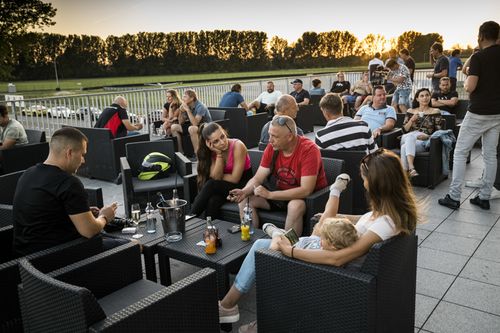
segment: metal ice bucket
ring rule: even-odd
[[[183,235],[185,231],[185,212],[187,201],[180,199],[176,199],[174,204],[173,200],[167,200],[164,202],[157,203],[157,207],[161,216],[161,220],[166,239],[168,242],[173,242],[181,240]]]

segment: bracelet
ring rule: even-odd
[[[292,246],[291,251],[291,258],[294,258],[293,252],[294,250],[294,246]]]
[[[215,157],[219,158],[223,158],[223,155],[221,154],[217,154],[217,156]]]

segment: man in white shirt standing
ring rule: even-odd
[[[277,90],[274,90],[274,83],[271,81],[267,81],[267,90],[261,93],[249,106],[249,110],[258,113],[267,113],[270,109],[274,108],[278,98],[282,96],[281,92]]]
[[[369,78],[370,82],[374,81],[374,73],[377,69],[378,66],[384,66],[384,62],[379,58],[381,58],[381,54],[378,52],[376,52],[373,59],[370,60],[368,64]]]

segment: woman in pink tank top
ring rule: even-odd
[[[220,208],[225,202],[230,190],[245,185],[252,176],[252,170],[246,146],[240,140],[228,138],[227,132],[218,124],[214,122],[210,122],[202,125],[199,130],[199,148],[197,152],[198,164],[197,172],[198,170],[197,182],[199,191],[192,205],[191,214],[199,215],[205,212],[205,216],[218,217]]]

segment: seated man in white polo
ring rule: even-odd
[[[360,108],[353,119],[357,120],[361,120],[367,123],[371,130],[374,138],[377,138],[381,133],[389,131],[394,128],[396,121],[396,113],[394,107],[386,105],[386,95],[385,88],[380,85],[374,87],[373,98],[372,102]]]
[[[282,94],[280,91],[276,90],[272,81],[267,81],[267,90],[261,93],[253,102],[249,104],[248,109],[254,112],[259,113],[268,113],[268,111],[274,107],[278,99]]]

